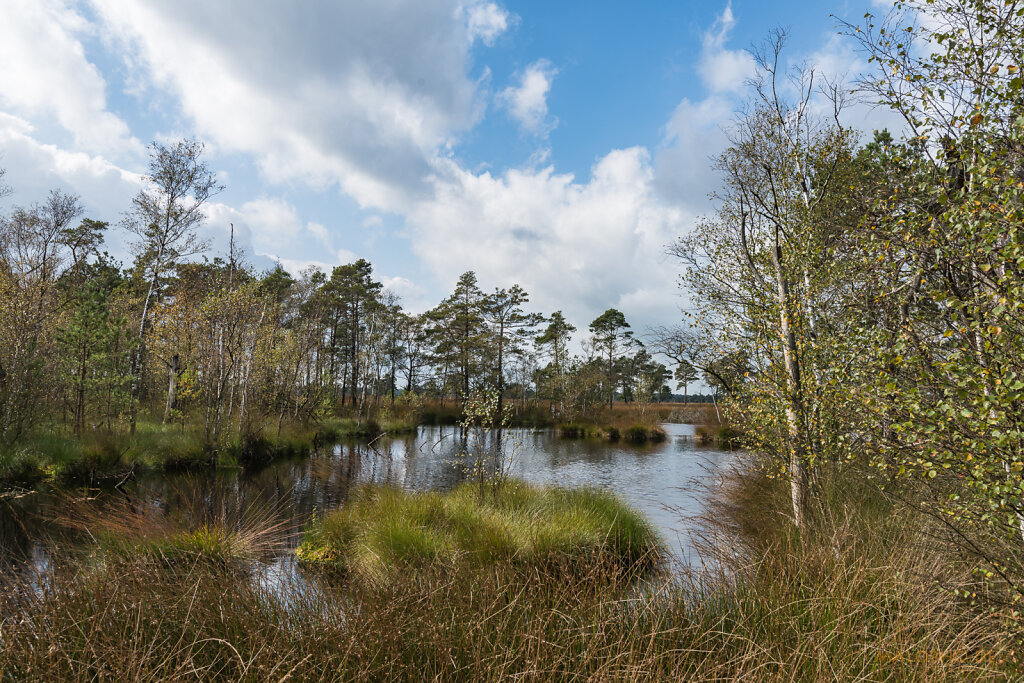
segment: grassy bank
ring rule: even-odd
[[[534,572],[554,567],[585,574],[593,565],[604,564],[628,571],[657,568],[663,556],[659,539],[650,524],[611,493],[595,489],[542,488],[511,480],[492,486],[463,485],[450,492],[414,493],[394,488],[366,487],[357,490],[342,509],[327,513],[308,528],[296,554],[305,565],[334,569],[353,579],[371,583],[407,576],[414,570],[475,571],[500,563]]]
[[[243,435],[233,434],[216,445],[210,443],[204,430],[192,423],[164,425],[158,422],[139,421],[134,435],[127,432],[97,432],[78,436],[58,426],[31,434],[14,445],[0,448],[0,487],[30,487],[44,480],[76,484],[121,477],[136,471],[178,471],[217,467],[260,467],[280,459],[308,455],[320,446],[349,438],[375,438],[383,434],[402,434],[415,432],[417,421],[406,416],[385,414],[362,420],[348,417],[333,417],[312,424],[286,423],[279,430],[276,421],[270,422]]]
[[[822,485],[825,503],[804,535],[794,533],[783,516],[786,506],[784,485],[755,471],[733,476],[709,516],[705,552],[723,571],[656,579],[641,590],[631,577],[583,552],[574,578],[550,573],[551,565],[524,566],[501,556],[485,562],[470,553],[446,555],[444,561],[466,562],[464,572],[438,571],[437,554],[419,571],[402,571],[390,581],[352,582],[331,572],[308,573],[300,586],[273,591],[237,563],[204,561],[205,544],[191,543],[184,560],[172,565],[144,560],[120,562],[97,571],[59,571],[43,591],[7,589],[0,594],[0,678],[63,680],[216,677],[234,680],[585,680],[902,681],[1013,680],[1019,670],[1012,634],[991,612],[953,593],[980,589],[967,571],[935,547],[926,522],[909,515],[856,471],[834,471]],[[365,511],[337,523],[342,538],[366,538],[367,529],[385,530],[389,524],[369,518],[369,501],[415,511],[398,515],[413,520],[434,502],[434,513],[445,517],[443,501],[411,497],[380,501],[380,490],[364,493]],[[454,513],[462,506],[477,505],[473,491],[452,495]],[[497,501],[482,503],[488,513]]]

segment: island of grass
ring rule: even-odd
[[[613,442],[623,440],[633,444],[660,443],[667,438],[666,432],[658,425],[643,424],[639,423],[626,426],[619,424],[605,424],[582,422],[559,423],[556,428],[558,435],[562,438],[572,439],[585,438],[602,438]]]
[[[316,519],[308,528],[296,553],[301,564],[336,571],[354,580],[373,583],[416,569],[451,571],[461,569],[477,569],[499,564],[530,570],[588,573],[596,568],[642,573],[656,569],[664,559],[663,546],[650,522],[610,492],[593,488],[572,489],[536,486],[507,479],[496,485],[464,484],[448,492],[415,492],[369,485],[356,490],[345,506]]]

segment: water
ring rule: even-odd
[[[292,551],[301,539],[301,529],[314,515],[343,505],[353,484],[368,482],[392,484],[414,490],[450,488],[467,478],[459,454],[467,449],[455,427],[422,427],[415,436],[366,444],[346,442],[307,458],[279,462],[258,472],[223,471],[169,475],[151,474],[101,490],[66,492],[47,490],[0,499],[0,564],[18,573],[44,574],[49,561],[48,546],[81,543],[81,534],[70,533],[57,520],[67,517],[78,501],[88,496],[96,506],[120,504],[152,516],[182,516],[197,520],[233,520],[239,524],[255,516],[279,524],[287,540],[262,561],[261,576],[272,583],[295,574]],[[665,424],[668,440],[658,444],[639,446],[595,440],[565,440],[548,430],[507,429],[502,440],[503,468],[512,475],[534,483],[602,487],[615,492],[644,513],[656,525],[676,560],[691,564],[698,561],[690,540],[707,499],[707,488],[732,461],[732,454],[693,444],[693,425]],[[492,440],[480,445],[490,450]]]

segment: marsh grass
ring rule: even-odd
[[[699,423],[695,425],[695,441],[700,444],[713,444],[721,448],[729,450],[741,448],[743,443],[743,433],[727,422],[715,422]]]
[[[991,612],[958,597],[954,590],[981,591],[968,568],[953,561],[925,521],[910,513],[854,465],[824,469],[818,483],[820,503],[806,529],[798,534],[786,518],[786,483],[769,477],[757,463],[744,462],[712,494],[699,547],[713,569],[645,578],[584,552],[572,573],[553,576],[548,565],[520,563],[494,536],[495,523],[469,523],[459,515],[494,520],[468,511],[481,506],[476,488],[455,493],[448,513],[442,498],[388,496],[387,490],[365,490],[364,509],[352,522],[338,519],[335,530],[350,545],[371,529],[413,529],[434,524],[449,530],[435,546],[406,534],[397,546],[424,561],[383,581],[354,582],[330,572],[308,572],[303,582],[281,586],[254,579],[250,563],[207,561],[194,548],[172,563],[135,559],[83,569],[80,556],[54,558],[69,570],[55,572],[49,581],[7,586],[0,594],[0,680],[201,680],[688,681],[1018,681],[1017,636]],[[530,490],[513,488],[490,505],[498,510],[530,509]],[[491,557],[447,552],[463,543],[500,549]],[[416,522],[404,525],[372,520],[371,513],[390,518],[389,506],[407,511],[397,517]],[[172,524],[168,529],[202,529],[210,520],[197,514],[193,522]],[[127,537],[144,532],[129,520],[118,532]],[[439,557],[465,563],[465,571],[451,571]],[[215,549],[220,541],[199,541],[198,546]]]
[[[83,566],[104,568],[149,564],[178,568],[199,562],[238,567],[246,566],[259,558],[271,555],[279,550],[290,530],[282,523],[277,510],[255,502],[244,508],[202,505],[197,502],[180,506],[171,514],[149,506],[136,504],[127,499],[100,499],[67,495],[63,514],[57,521],[59,526],[73,535],[77,541],[59,554]]]
[[[63,574],[43,592],[9,590],[0,597],[0,613],[6,614],[0,646],[0,675],[14,679],[55,680],[175,680],[187,678],[235,680],[311,680],[580,681],[602,680],[725,681],[923,681],[1012,680],[1014,669],[1003,662],[1003,643],[985,620],[952,617],[944,600],[910,591],[918,584],[864,583],[868,575],[852,569],[835,574],[829,594],[821,587],[767,589],[762,582],[677,579],[638,585],[633,578],[595,563],[577,580],[552,581],[550,575],[499,562],[469,575],[430,571],[412,574],[397,581],[343,587],[322,576],[300,591],[272,590],[227,565],[195,561],[174,572],[154,563],[133,563],[102,571]]]
[[[556,568],[570,572],[597,562],[637,571],[656,569],[663,555],[662,544],[650,523],[611,493],[595,489],[570,489],[535,487],[512,479],[492,485],[465,484],[451,491],[415,493],[395,488],[364,486],[356,490],[343,508],[330,512],[313,521],[296,553],[305,565],[329,568],[356,580],[373,584],[419,569],[476,570],[499,562],[530,569]]]
[[[574,420],[562,422],[555,426],[561,438],[601,438],[613,442],[623,440],[634,444],[655,443],[663,441],[668,437],[660,425],[668,412],[667,408],[657,409],[650,407],[643,413],[634,405],[617,405],[611,409],[605,407],[587,416],[578,416]]]
[[[226,468],[240,467],[257,469],[277,460],[309,455],[320,445],[339,439],[363,435],[354,421],[338,419],[319,424],[286,424],[279,431],[275,422],[257,426],[243,435],[234,435],[215,447],[207,442],[205,431],[193,425],[169,424],[140,420],[134,435],[120,432],[92,432],[81,435],[66,434],[55,427],[32,435],[16,446],[0,449],[0,487],[31,486],[46,478],[65,484],[88,484],[106,479],[117,479],[136,471],[177,472],[221,467]]]

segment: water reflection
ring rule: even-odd
[[[275,524],[283,531],[283,543],[265,557],[260,574],[265,582],[281,581],[296,574],[291,554],[311,516],[343,505],[353,485],[368,482],[396,485],[412,490],[447,489],[464,480],[466,441],[455,427],[422,427],[416,435],[366,444],[345,442],[306,458],[276,463],[258,472],[220,471],[199,474],[145,475],[120,487],[74,494],[95,499],[93,504],[128,505],[135,511],[155,516],[180,516],[195,522],[218,520],[241,526],[254,521]],[[562,440],[551,431],[507,430],[495,457],[497,444],[489,437],[477,443],[488,467],[498,466],[527,481],[568,486],[592,485],[610,489],[644,512],[660,530],[678,560],[695,561],[688,536],[705,498],[704,484],[732,460],[728,453],[693,445],[693,426],[666,424],[669,437],[664,443],[639,447],[592,440]],[[47,565],[45,549],[51,542],[60,545],[75,544],[79,539],[53,520],[68,516],[72,495],[54,490],[44,490],[27,495],[0,500],[0,564],[31,573]]]

